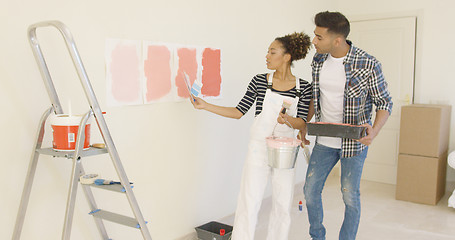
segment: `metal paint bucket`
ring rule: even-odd
[[[295,165],[301,142],[301,140],[295,138],[271,136],[266,138],[267,147],[268,155],[268,163],[270,167],[281,169],[291,169],[295,167]]]

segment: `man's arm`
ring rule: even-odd
[[[372,126],[368,124],[364,124],[361,126],[367,127],[367,136],[364,137],[358,140],[361,143],[368,146],[372,143],[373,139],[377,136],[379,132],[385,124],[389,116],[389,112],[386,110],[377,110],[375,120],[373,126]]]

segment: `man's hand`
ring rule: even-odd
[[[366,127],[366,131],[367,135],[359,139],[358,141],[363,144],[369,146],[372,142],[375,137],[376,137],[377,133],[371,125],[367,124],[364,124],[360,126]]]
[[[375,120],[373,126],[372,126],[368,124],[362,124],[361,126],[367,127],[367,136],[364,137],[358,140],[361,143],[368,146],[370,145],[381,129],[385,124],[389,116],[389,112],[385,110],[377,110]]]

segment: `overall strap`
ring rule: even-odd
[[[299,98],[302,96],[302,90],[300,88],[300,78],[296,77],[296,97]],[[272,89],[272,82],[274,73],[272,73],[274,72],[270,73],[268,78],[267,81],[267,89],[273,90]]]
[[[296,97],[299,98],[301,97],[302,93],[301,89],[300,88],[300,78],[296,76]]]
[[[271,91],[272,87],[272,82],[274,73],[272,73],[274,72],[270,73],[268,78],[267,81],[267,89],[270,89]]]

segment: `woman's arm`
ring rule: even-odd
[[[208,103],[200,98],[194,97],[195,101],[194,102],[190,100],[195,108],[198,109],[202,109],[216,114],[225,117],[237,119],[239,119],[244,115],[237,108],[233,107],[225,107],[212,104]]]
[[[309,105],[309,108],[307,116],[307,122],[310,122],[312,118],[313,117],[315,112],[314,105],[314,101],[312,98]]]
[[[306,140],[307,129],[307,125],[306,123],[311,121],[311,120],[314,115],[314,102],[312,98],[309,105],[309,107],[307,116],[307,120],[303,127],[299,129],[298,139],[302,140],[302,147],[305,145],[310,145],[310,142],[307,138]]]
[[[284,113],[284,114],[280,112],[278,117],[277,122],[281,124],[285,124],[297,130],[298,130],[306,126],[305,122],[302,118],[296,117],[292,117]]]

